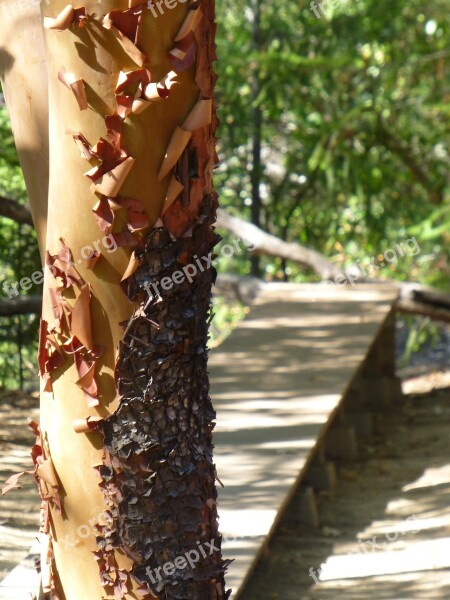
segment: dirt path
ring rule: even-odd
[[[294,498],[275,535],[267,554],[258,566],[243,596],[247,600],[348,600],[449,599],[450,593],[450,376],[450,372],[441,375],[437,373],[404,382],[405,398],[390,414],[377,414],[376,434],[362,444],[358,462],[337,464],[339,480],[335,494],[323,494],[320,500],[321,527],[313,529],[300,525],[298,517],[298,498]],[[429,390],[434,386],[447,386],[443,389]]]
[[[22,478],[23,484],[21,490],[14,490],[5,496],[0,496],[0,581],[25,557],[36,538],[39,525],[38,517],[39,501],[36,485],[32,477]],[[33,468],[30,453],[35,437],[27,425],[27,420],[38,420],[38,398],[20,393],[1,390],[0,395],[0,488],[3,487],[3,482],[13,473]]]

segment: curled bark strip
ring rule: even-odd
[[[60,239],[61,249],[56,255],[51,255],[49,251],[46,252],[46,264],[56,283],[57,290],[62,290],[70,288],[74,285],[79,286],[82,284],[82,279],[77,271],[76,271],[70,251],[65,245],[64,241]]]
[[[40,374],[45,384],[44,391],[52,392],[52,386],[51,373],[63,365],[65,361],[64,353],[56,340],[55,336],[50,333],[48,328],[48,324],[45,320],[41,320],[39,342],[39,348],[38,361],[40,369]]]
[[[212,115],[212,99],[199,99],[194,107],[187,117],[182,126],[182,129],[189,131],[193,131],[200,128],[208,125],[211,123]]]
[[[173,174],[168,187],[164,204],[161,213],[162,215],[167,210],[180,195],[184,188],[183,184],[179,182],[175,175]]]
[[[89,270],[94,270],[97,263],[101,255],[101,253],[97,251],[91,250],[88,256],[85,260],[86,264],[86,268]]]
[[[116,89],[116,94],[122,93],[128,90],[129,93],[131,93],[130,86],[134,86],[138,90],[142,90],[145,86],[149,84],[151,80],[151,75],[148,69],[137,69],[137,70],[126,72],[120,72]],[[133,95],[137,94],[135,89],[135,91]]]
[[[96,397],[98,391],[97,386],[95,382],[95,364],[93,361],[92,363],[82,360],[79,364],[79,378],[76,383],[80,388],[92,397]]]
[[[126,152],[120,147],[122,118],[118,124],[112,119],[105,119],[108,130],[108,140],[101,138],[94,147],[88,149],[91,154],[99,163],[84,174],[92,181],[96,182],[104,175],[119,166],[127,157]]]
[[[107,198],[102,197],[96,204],[92,210],[94,214],[97,224],[101,230],[105,233],[110,233],[114,222],[114,213]]]
[[[2,489],[2,495],[6,494],[13,489],[20,489],[19,481],[23,476],[28,475],[32,475],[35,473],[32,471],[22,471],[24,472],[17,473],[13,475],[7,479],[3,488]]]
[[[52,547],[52,541],[50,535],[42,532],[39,536],[40,545],[41,547],[40,562],[42,589],[43,593],[51,593],[54,587],[53,583],[52,564],[52,558],[53,554]]]
[[[76,24],[81,27],[85,27],[86,17],[86,12],[85,8],[74,9],[70,3],[55,17],[44,17],[44,28],[61,32]]]
[[[73,425],[75,433],[88,433],[97,430],[99,426],[103,420],[101,417],[90,416],[84,419],[78,419],[73,421]]]
[[[79,295],[72,309],[71,324],[71,333],[82,343],[85,348],[90,349],[93,347],[91,318],[90,311],[90,303],[91,293],[89,285],[87,283],[81,287]]]
[[[66,133],[71,134],[76,144],[80,151],[81,157],[87,160],[92,160],[95,156],[87,139],[81,133],[68,130]]]
[[[147,108],[151,105],[151,102],[141,98],[136,98],[138,99],[134,99],[132,106],[131,112],[137,115],[141,113]]]
[[[122,162],[110,171],[104,174],[98,179],[96,179],[92,185],[93,192],[94,191],[105,196],[113,198],[118,195],[125,180],[132,168],[135,161],[133,157],[128,157]]]
[[[159,83],[149,83],[144,90],[144,94],[147,99],[151,101],[156,101],[161,100],[168,97],[170,93],[171,88],[177,83],[176,79],[177,73],[174,71],[170,71]]]
[[[38,463],[38,466],[36,471],[39,478],[43,481],[55,488],[58,487],[58,482],[51,458],[48,458]]]
[[[52,29],[58,31],[62,31],[70,27],[74,21],[75,11],[72,5],[68,4],[55,18],[48,17],[44,17],[44,27],[47,29]]]
[[[174,70],[178,73],[185,71],[195,63],[196,55],[196,47],[194,33],[191,32],[181,40],[176,42],[173,48],[169,51],[168,56]]]
[[[126,280],[130,277],[136,272],[140,265],[140,259],[137,257],[135,252],[132,252],[128,266],[124,274],[123,275],[121,280],[122,282]]]
[[[171,139],[158,174],[158,180],[162,181],[174,166],[180,157],[187,145],[191,136],[191,132],[183,130],[183,129],[177,126],[172,135]]]
[[[180,41],[193,31],[197,26],[202,16],[201,8],[198,6],[196,7],[190,7],[190,8],[183,23],[174,40],[176,42]]]
[[[146,56],[139,49],[136,45],[139,29],[140,22],[144,5],[138,5],[131,8],[127,11],[121,11],[117,10],[109,12],[103,19],[103,27],[110,30],[129,57],[138,65],[142,67],[146,60]]]
[[[173,133],[158,175],[158,180],[161,181],[170,171],[178,160],[185,149],[191,137],[192,132],[211,123],[212,115],[212,99],[199,99],[194,107],[185,120],[181,127],[177,127]]]
[[[81,111],[88,109],[88,103],[86,93],[85,85],[83,79],[77,77],[74,73],[68,72],[63,68],[58,72],[58,78],[67,88],[71,90],[77,101]]]

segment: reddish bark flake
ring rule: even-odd
[[[34,471],[24,471],[13,475],[6,480],[5,485],[2,489],[2,495],[6,494],[13,489],[20,489],[19,480],[25,475],[34,475]]]
[[[78,419],[73,421],[73,425],[75,433],[88,433],[97,430],[103,420],[102,417],[90,416],[84,419]]]
[[[85,284],[80,288],[80,293],[73,307],[71,317],[71,333],[81,342],[85,348],[89,349],[93,347],[92,334],[92,328],[90,306],[91,293],[89,284]]]
[[[72,5],[68,4],[55,18],[49,17],[44,17],[44,27],[47,29],[52,29],[58,31],[62,31],[68,28],[73,24],[75,16],[75,11]]]
[[[88,109],[88,103],[85,86],[83,79],[78,77],[72,72],[67,72],[63,67],[58,74],[58,78],[73,94],[78,103],[80,110],[83,111]]]
[[[141,52],[137,46],[137,42],[140,24],[143,8],[142,6],[137,6],[126,11],[114,10],[107,14],[103,19],[103,27],[111,32],[128,55],[138,66],[143,66],[146,60],[146,56]]]
[[[107,198],[103,197],[99,199],[99,200],[92,210],[94,214],[97,224],[101,231],[105,233],[110,233],[114,222],[114,211],[112,210]]]

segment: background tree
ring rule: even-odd
[[[335,259],[338,264],[365,263],[400,240],[415,234],[422,250],[419,256],[406,258],[392,268],[390,277],[408,277],[439,286],[447,286],[449,271],[449,157],[445,141],[449,135],[448,42],[450,23],[442,1],[421,2],[363,0],[324,3],[318,19],[308,4],[263,3],[257,19],[253,2],[220,3],[218,50],[223,59],[219,68],[219,115],[222,124],[219,150],[223,159],[218,176],[221,204],[232,212],[253,219],[253,172],[252,117],[257,106],[261,113],[260,151],[262,158],[259,188],[261,203],[259,220],[263,229],[283,239],[303,243]],[[303,280],[306,273],[293,263],[264,259],[265,276]],[[235,260],[230,267],[249,272],[250,264]],[[255,21],[259,23],[259,48],[255,48],[253,38]],[[250,78],[258,78],[258,95],[254,94]]]

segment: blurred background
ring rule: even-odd
[[[318,251],[338,267],[356,266],[370,277],[420,282],[448,292],[450,267],[450,159],[448,147],[450,124],[449,32],[450,18],[446,0],[387,0],[327,0],[310,4],[279,0],[222,0],[217,7],[218,80],[217,97],[220,122],[218,149],[221,162],[215,177],[221,205],[227,212],[253,224],[276,237]],[[0,386],[33,390],[37,385],[36,355],[38,314],[10,315],[3,311],[0,320]],[[8,299],[3,283],[12,282],[41,269],[32,226],[0,216],[0,296]],[[219,246],[218,272],[296,282],[321,280],[315,270],[292,260],[242,251],[229,256],[221,255]],[[0,204],[10,198],[25,206],[26,194],[4,102],[0,102]],[[422,318],[405,318],[400,322],[403,356],[432,341],[445,345],[446,331]],[[246,312],[244,304],[215,296],[216,319],[212,329],[214,346]],[[413,237],[419,250],[406,252],[391,263],[382,260],[386,251]],[[33,297],[41,293],[41,285],[20,293]],[[224,244],[236,237],[220,228]]]

